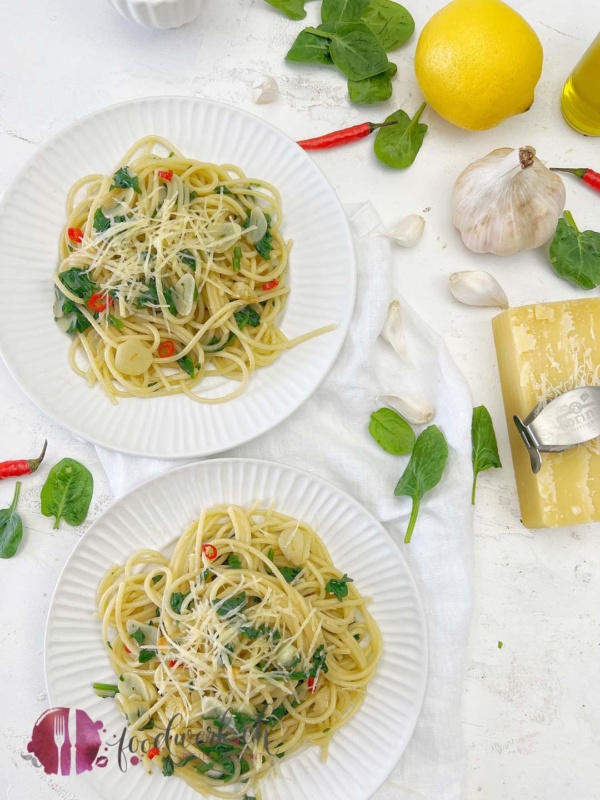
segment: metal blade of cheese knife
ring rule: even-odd
[[[541,452],[561,452],[600,436],[600,387],[591,387],[587,386],[571,390],[559,395],[545,406],[534,409],[524,421],[515,415],[514,422],[529,452],[533,472],[537,474],[541,467]]]

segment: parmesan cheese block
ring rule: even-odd
[[[545,404],[564,391],[587,385],[600,386],[600,298],[595,298],[526,306],[505,310],[493,320],[493,329],[523,524],[529,528],[552,527],[600,521],[600,438],[561,453],[542,453],[542,469],[537,475],[533,474],[528,453],[513,421],[514,414],[523,419],[540,403]]]

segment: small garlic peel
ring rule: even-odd
[[[422,216],[415,214],[411,214],[399,221],[393,228],[386,232],[379,234],[383,237],[388,238],[403,247],[414,247],[422,237],[425,225],[425,220]]]
[[[380,336],[393,347],[397,354],[403,359],[407,359],[407,353],[403,327],[402,311],[399,301],[392,301],[389,306],[387,316],[382,330]]]
[[[565,206],[565,188],[561,178],[545,166],[535,155],[535,148],[527,146],[518,149],[506,148],[497,149],[468,166],[457,179],[452,194],[453,222],[460,232],[465,245],[474,252],[507,255],[541,246],[551,238],[556,228],[557,221]]]

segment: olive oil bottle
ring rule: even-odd
[[[570,126],[578,132],[591,136],[600,136],[600,33],[590,46],[576,66],[564,85],[561,103],[563,116]]]

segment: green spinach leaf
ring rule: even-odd
[[[87,516],[93,493],[93,477],[90,471],[80,463],[73,459],[64,458],[51,469],[41,491],[41,510],[43,515],[55,518],[54,529],[58,529],[61,519],[73,526],[81,525]]]
[[[242,564],[241,560],[237,554],[231,554],[227,560],[227,566],[234,569],[242,569]]]
[[[592,289],[600,285],[600,233],[590,230],[580,232],[577,227],[572,214],[568,211],[563,212],[564,219],[559,219],[555,235],[550,245],[550,261],[554,270],[560,277],[581,288],[588,290]]]
[[[323,0],[321,11],[322,22],[356,22],[360,21],[361,15],[369,5],[369,0]]]
[[[187,373],[191,378],[194,378],[196,373],[196,366],[193,360],[190,355],[187,355],[177,360],[177,362],[183,371]]]
[[[354,580],[350,578],[345,573],[342,578],[338,579],[333,578],[328,581],[325,587],[326,594],[334,594],[337,599],[341,602],[348,594],[348,583]]]
[[[196,259],[191,251],[184,249],[179,252],[178,256],[180,261],[194,271],[196,270]]]
[[[329,669],[326,663],[326,658],[327,654],[324,645],[320,645],[315,652],[312,659],[312,665],[308,673],[308,677],[312,678],[316,678],[319,672],[327,673]]]
[[[88,272],[79,268],[72,268],[59,274],[60,280],[67,289],[73,294],[87,302],[93,294],[98,292],[100,288],[90,277]]]
[[[499,455],[496,437],[491,417],[487,409],[483,405],[473,409],[472,426],[472,453],[473,471],[472,504],[475,504],[476,487],[477,477],[480,472],[492,468],[501,468],[502,466]]]
[[[313,33],[306,29],[300,33],[285,57],[287,61],[307,63],[318,63],[328,65],[333,64],[330,54],[329,40]]]
[[[218,336],[214,336],[210,341],[204,348],[206,353],[212,354],[220,352],[224,349],[236,339],[236,334],[230,332],[228,337],[226,341],[218,347],[212,347],[218,344],[221,340]]]
[[[94,229],[99,233],[103,232],[109,229],[111,225],[111,221],[110,218],[106,217],[101,208],[99,208],[95,212],[93,224]]]
[[[408,455],[413,449],[415,442],[415,433],[407,421],[393,410],[388,408],[381,408],[370,415],[369,432],[374,440],[388,453],[399,456]]]
[[[386,122],[396,122],[397,124],[380,128],[375,139],[374,149],[377,157],[380,161],[388,166],[398,169],[408,168],[414,161],[422,145],[428,126],[418,121],[426,106],[423,102],[412,119],[401,109],[386,118]]]
[[[23,532],[23,528],[22,521],[16,510],[22,485],[19,480],[15,486],[15,490],[11,504],[9,508],[0,510],[0,558],[8,559],[13,557],[16,553],[22,540]]]
[[[356,104],[372,104],[389,100],[393,92],[393,88],[391,79],[397,72],[397,65],[390,63],[386,72],[358,81],[348,80],[348,87],[349,97],[352,102]]]
[[[302,569],[301,567],[292,567],[284,566],[278,568],[284,579],[288,583],[292,583],[300,573]]]
[[[145,640],[145,635],[143,631],[139,628],[131,634],[131,636],[137,643],[141,645],[144,644]]]
[[[247,600],[245,591],[239,594],[231,597],[224,601],[213,601],[213,605],[217,605],[217,614],[220,616],[225,617],[229,615],[233,612],[241,611]]]
[[[254,327],[258,327],[261,323],[261,318],[259,313],[249,306],[248,306],[238,311],[234,312],[234,318],[240,330],[247,326]]]
[[[376,35],[386,50],[393,50],[408,41],[414,32],[415,25],[411,14],[401,5],[391,0],[371,0],[362,18],[366,24]]]
[[[344,23],[335,23],[332,30],[328,23],[320,28],[311,28],[305,29],[314,34],[330,39],[330,55],[333,62],[349,79],[358,81],[386,71],[388,64],[387,55],[377,36],[363,23]]]
[[[167,756],[163,757],[162,762],[162,773],[165,777],[169,777],[174,775],[174,763],[171,757],[167,755]]]
[[[409,496],[412,500],[412,511],[404,541],[409,544],[414,529],[421,501],[426,492],[434,488],[440,481],[445,468],[448,456],[448,448],[446,440],[440,429],[436,425],[431,425],[422,432],[417,439],[408,465],[397,485],[395,491],[395,496]]]
[[[303,19],[306,15],[306,11],[304,7],[306,0],[266,0],[267,3],[281,12],[291,19],[296,20]]]
[[[113,183],[115,188],[132,188],[137,194],[141,194],[141,190],[139,186],[139,181],[138,177],[132,174],[127,166],[123,166],[113,175]]]
[[[146,663],[156,656],[156,649],[144,649],[139,652],[138,660],[140,664]]]
[[[171,596],[170,604],[173,611],[178,614],[181,614],[183,604],[185,600],[190,594],[191,592],[184,593],[178,592],[174,592]]]

